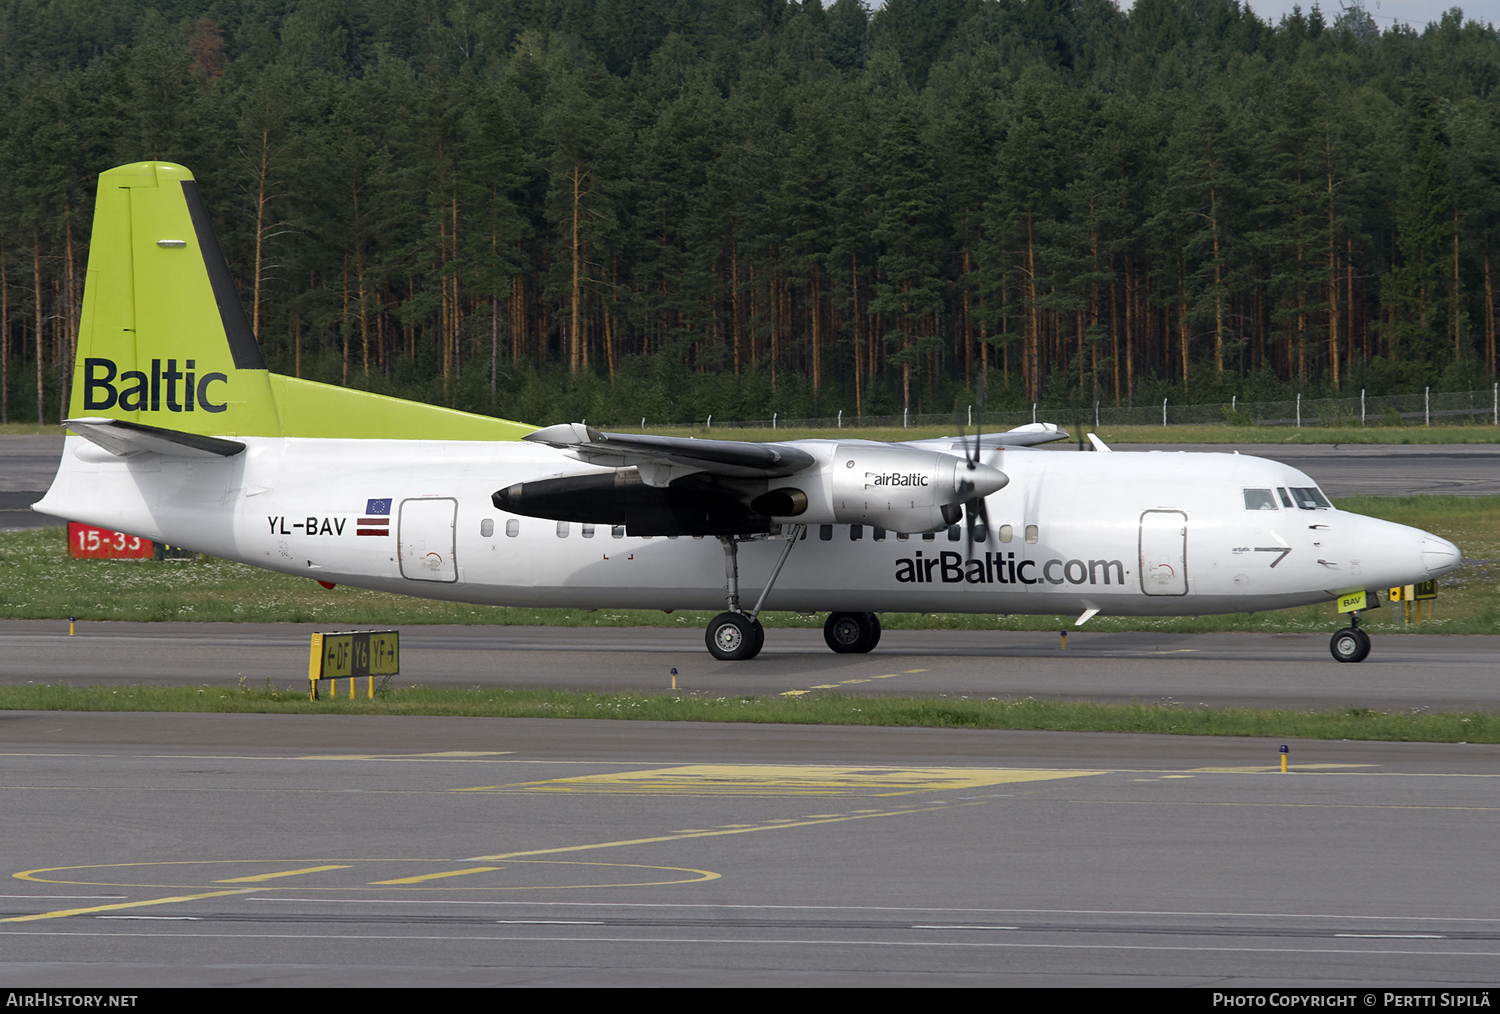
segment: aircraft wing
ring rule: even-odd
[[[544,428],[522,438],[564,450],[576,459],[591,464],[614,468],[639,467],[643,481],[650,485],[664,487],[677,477],[698,472],[733,478],[772,478],[792,475],[813,465],[817,459],[806,451],[783,443],[759,443],[602,432],[582,424],[565,423]]]
[[[1002,447],[1031,446],[1070,438],[1069,432],[1051,423],[1033,423],[1016,427],[1008,431],[982,434],[980,440],[983,451]],[[903,442],[908,446],[957,451],[972,450],[973,437],[951,436]]]

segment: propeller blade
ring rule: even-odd
[[[976,542],[983,543],[987,542],[989,526],[984,498],[975,497],[965,503],[966,533],[966,559],[973,558],[973,547]]]

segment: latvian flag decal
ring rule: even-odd
[[[368,499],[364,516],[358,518],[356,536],[386,536],[390,534],[389,526],[390,522],[391,498]]]

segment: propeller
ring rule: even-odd
[[[984,497],[972,497],[965,502],[966,536],[966,548],[965,559],[972,558],[974,542],[987,542],[989,525]],[[985,378],[981,375],[978,395],[979,421],[976,425],[974,445],[972,455],[965,446],[967,470],[973,472],[979,462],[981,450],[982,417],[984,408],[985,392]],[[974,489],[974,483],[965,481],[959,484],[960,491],[970,490]]]

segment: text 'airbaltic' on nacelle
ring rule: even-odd
[[[754,501],[754,508],[779,523],[832,524],[865,524],[905,534],[937,531],[962,520],[962,504],[976,498],[983,498],[1003,488],[1010,480],[1000,470],[950,454],[868,442],[850,442],[833,445],[831,455],[816,469],[771,482],[769,491]]]

